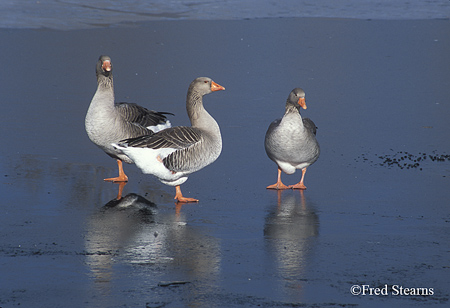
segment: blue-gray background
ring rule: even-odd
[[[2,146],[0,150],[1,199],[0,204],[0,306],[7,307],[375,307],[448,306],[450,294],[449,274],[450,174],[449,155],[450,107],[450,26],[447,1],[346,1],[337,6],[334,1],[171,2],[43,1],[1,1],[0,87]],[[125,168],[130,179],[123,192],[126,196],[118,206],[114,200],[119,186],[102,180],[117,173],[116,163],[91,143],[84,132],[84,117],[96,87],[95,64],[100,54],[109,54],[114,64],[116,100],[135,102],[151,109],[174,112],[173,125],[188,125],[184,102],[188,83],[197,76],[207,75],[227,89],[205,97],[205,106],[221,125],[224,147],[218,161],[191,176],[183,186],[184,194],[200,199],[200,203],[176,207],[173,201],[174,190],[128,164]],[[264,188],[276,181],[276,167],[265,155],[263,141],[268,124],[283,114],[285,100],[293,87],[304,87],[308,109],[301,112],[315,121],[322,150],[319,160],[308,169],[305,192],[289,191],[278,193]],[[354,296],[349,292],[352,285],[388,286],[397,285],[407,288],[434,288],[429,296]],[[300,174],[282,177],[287,184],[298,182]],[[400,161],[402,169],[388,159]]]

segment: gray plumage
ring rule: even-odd
[[[219,126],[212,116],[206,111],[203,105],[203,96],[213,91],[224,90],[224,87],[217,84],[207,77],[201,77],[196,79],[190,84],[187,95],[186,104],[187,113],[191,122],[191,127],[182,126],[169,128],[156,133],[125,140],[115,146],[122,151],[135,160],[136,164],[144,173],[153,174],[166,184],[173,185],[178,185],[180,178],[187,178],[188,174],[195,172],[210,164],[216,160],[220,154],[222,149],[222,141]],[[164,167],[168,172],[161,171],[158,166],[158,160],[163,163]],[[143,152],[138,149],[148,149],[148,152]]]
[[[150,110],[144,107],[138,105],[134,103],[129,103],[122,102],[118,103],[115,103],[115,107],[118,113],[123,117],[125,121],[129,123],[133,123],[147,129],[150,127],[158,125],[164,125],[167,123],[167,119],[166,115],[173,115],[172,113],[166,112],[161,112]]]
[[[96,66],[96,71],[98,87],[89,107],[85,120],[85,125],[86,131],[91,141],[102,149],[110,156],[128,163],[134,162],[125,155],[111,146],[111,144],[124,139],[136,137],[154,133],[150,128],[159,125],[164,127],[170,125],[165,115],[170,113],[152,111],[136,104],[128,103],[115,103],[114,94],[112,66],[110,57],[102,55],[99,59]]]
[[[176,150],[163,159],[163,163],[166,168],[173,172],[185,172],[191,170],[197,170],[201,169],[203,165],[204,157],[195,154],[202,151],[209,143],[209,139],[202,138],[202,134],[201,130],[191,127],[179,126],[166,129],[156,134],[148,135],[126,140],[125,141],[128,147],[139,147],[155,149],[170,148]]]
[[[265,149],[269,158],[275,162],[282,171],[288,174],[294,173],[296,169],[305,169],[316,161],[320,154],[320,147],[315,137],[316,133],[316,127],[313,121],[307,118],[303,119],[300,114],[300,107],[307,108],[304,100],[305,94],[303,90],[299,88],[295,88],[290,94],[286,102],[284,118],[278,119],[271,123],[266,133],[265,140]]]

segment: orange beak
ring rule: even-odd
[[[222,86],[218,84],[213,81],[211,83],[211,91],[216,91],[225,90],[225,87]]]
[[[110,70],[111,72],[111,62],[108,60],[106,60],[103,62],[102,69],[109,72]]]
[[[298,104],[304,109],[308,109],[307,108],[305,101],[305,98],[301,98],[298,100]]]

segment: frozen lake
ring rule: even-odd
[[[182,2],[161,2],[159,10],[136,1],[133,8],[161,15],[125,13],[126,5],[99,10],[108,2],[56,1],[34,2],[10,7],[18,14],[2,20],[0,35],[0,85],[2,145],[0,152],[1,199],[0,204],[0,307],[322,307],[448,307],[450,295],[449,239],[450,229],[450,145],[448,141],[450,128],[450,21],[439,15],[403,18],[367,16],[357,19],[313,18],[266,18],[271,9],[259,7],[244,19],[245,2],[228,19],[225,11],[207,20],[195,20],[214,10],[214,2],[194,2],[184,11]],[[196,76],[210,76],[227,90],[205,96],[205,106],[221,127],[224,151],[216,162],[191,176],[183,186],[184,194],[200,199],[200,203],[177,206],[173,201],[174,190],[128,164],[124,167],[130,179],[121,201],[114,200],[119,186],[102,180],[117,174],[117,164],[89,141],[84,128],[84,117],[96,88],[95,65],[100,54],[110,54],[114,65],[116,99],[175,114],[171,119],[173,125],[188,125],[184,102],[188,85]],[[308,108],[301,113],[313,119],[318,127],[317,137],[322,150],[319,160],[307,170],[305,191],[268,191],[264,188],[276,181],[276,167],[264,152],[264,134],[270,122],[283,114],[285,99],[295,86],[305,89]],[[388,290],[388,295],[351,294],[368,287]],[[298,182],[300,174],[282,177],[286,185]],[[279,5],[274,12],[292,12]],[[431,8],[445,2],[433,1]],[[400,287],[410,291],[396,294]]]

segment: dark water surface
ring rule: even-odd
[[[101,0],[41,0],[37,1],[21,0],[6,1],[0,1],[0,28],[45,28],[62,30],[98,28],[124,26],[140,22],[168,20],[235,20],[265,18],[290,18],[301,17],[344,18],[398,20],[437,19],[450,19],[450,4],[448,0],[434,0],[430,1],[416,0],[374,0],[370,1],[352,0],[285,0],[281,1],[263,0],[199,0],[195,1],[181,0],[157,0],[147,1],[143,0],[123,1]]]
[[[450,162],[446,158],[450,151],[449,137],[450,125],[450,24],[449,20],[387,21],[296,18],[230,21],[157,21],[124,28],[62,31],[48,30],[0,30],[0,87],[2,140],[0,170],[2,196],[0,222],[0,307],[286,307],[389,307],[448,306],[450,294],[450,231]],[[227,90],[205,96],[205,106],[222,127],[223,153],[215,163],[191,176],[183,186],[184,195],[200,199],[199,203],[176,207],[173,201],[174,190],[143,174],[133,165],[124,166],[130,179],[121,202],[114,201],[119,186],[101,179],[117,175],[117,164],[89,141],[84,130],[84,117],[96,88],[95,65],[99,54],[109,54],[114,64],[116,100],[135,102],[152,109],[173,112],[173,125],[188,125],[184,100],[189,83],[198,76],[210,76]],[[308,169],[305,183],[309,190],[274,192],[264,188],[276,181],[276,167],[266,156],[262,142],[269,123],[283,114],[285,100],[294,86],[305,89],[308,109],[301,112],[316,122],[322,157]],[[389,295],[351,295],[351,286],[389,287]],[[394,295],[395,287],[427,289],[428,295]],[[299,181],[300,172],[282,178],[287,185]]]

